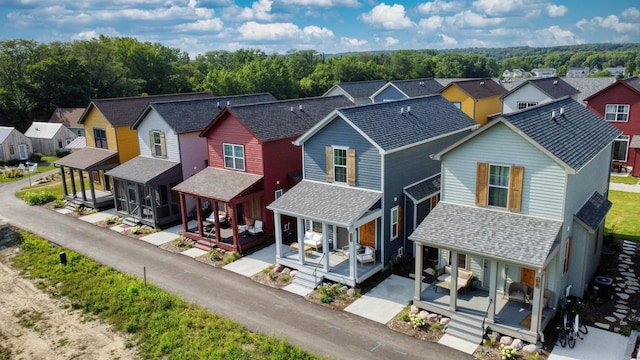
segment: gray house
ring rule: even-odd
[[[0,126],[0,160],[10,161],[11,160],[24,161],[28,160],[32,152],[31,145],[31,140],[19,131],[13,127]]]
[[[44,155],[55,155],[56,151],[64,151],[66,146],[72,142],[72,140],[78,136],[61,123],[33,122],[24,135],[31,139],[33,150],[33,152],[40,153]]]
[[[479,342],[486,328],[534,343],[538,339],[556,311],[558,302],[571,284],[569,294],[581,297],[598,267],[602,251],[604,218],[611,205],[607,198],[613,142],[621,132],[571,98],[563,98],[558,100],[500,117],[469,136],[435,155],[442,163],[442,185],[441,200],[408,239],[416,243],[416,273],[421,274],[430,267],[444,270],[432,284],[425,284],[417,278],[415,283],[414,304],[422,309],[453,317],[447,332]],[[423,247],[439,248],[436,264],[424,262]],[[473,293],[463,290],[473,286]],[[522,306],[509,306],[511,301]]]
[[[406,186],[431,177],[440,171],[439,162],[428,157],[463,137],[477,127],[476,123],[439,95],[337,109],[295,141],[303,150],[303,180],[267,207],[274,212],[276,234],[276,263],[300,270],[294,281],[300,285],[313,288],[326,279],[353,286],[364,281],[395,261],[404,253],[406,233],[403,232],[404,190]],[[291,218],[296,220],[297,237],[285,237],[293,226],[285,222]]]
[[[534,106],[565,97],[570,97],[576,100],[580,91],[572,86],[562,79],[557,77],[544,77],[546,78],[529,79],[517,86],[501,97],[503,104],[501,113],[506,114],[525,109]]]

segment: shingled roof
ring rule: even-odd
[[[490,78],[484,78],[482,79],[471,79],[452,82],[443,89],[443,91],[452,86],[457,86],[471,97],[475,99],[480,99],[504,95],[507,91],[506,89],[498,84]]]
[[[419,182],[412,185],[408,186],[404,189],[404,193],[415,203],[419,203],[439,192],[441,187],[441,174],[439,173]]]
[[[85,109],[86,108],[56,108],[56,109],[49,119],[48,121],[51,123],[61,123],[65,126],[69,128],[84,128],[79,122]]]
[[[640,78],[639,76],[635,76],[622,80],[622,81],[639,91],[640,91]]]
[[[508,93],[502,96],[503,98],[523,87],[528,84],[533,86],[545,94],[552,99],[558,99],[567,96],[573,96],[579,93],[580,91],[569,84],[565,81],[557,77],[545,78],[529,79],[513,89]]]
[[[425,78],[421,79],[398,80],[392,81],[390,83],[409,97],[415,97],[428,95],[439,94],[444,88],[439,82],[432,78]]]
[[[334,87],[339,87],[353,99],[366,98],[371,96],[387,83],[383,80],[372,80],[370,81],[342,82],[335,85],[327,91],[327,93],[331,91]]]
[[[575,217],[592,231],[596,231],[599,226],[612,206],[612,203],[602,195],[595,191],[591,196],[575,215]]]
[[[297,137],[315,125],[335,109],[347,106],[354,105],[346,96],[341,96],[318,97],[286,100],[244,105],[231,105],[202,131],[201,136],[205,136],[227,112],[232,114],[237,118],[262,142]]]
[[[620,135],[620,131],[597,115],[571,98],[566,97],[548,103],[506,115],[502,115],[501,119],[510,123],[561,161],[573,169],[577,171]]]
[[[378,146],[384,151],[388,151],[405,146],[421,142],[444,135],[476,127],[477,123],[440,95],[427,96],[387,102],[342,108],[337,111],[339,115],[350,122],[366,135]]]
[[[260,93],[260,94],[214,97],[202,99],[193,99],[150,103],[130,128],[136,129],[152,109],[158,112],[164,120],[175,132],[179,134],[196,131],[201,131],[227,106],[239,104],[250,104],[254,103],[276,101],[275,97],[269,93]]]
[[[204,98],[212,98],[211,93],[201,92],[199,93],[189,93],[145,96],[98,99],[92,100],[90,104],[85,110],[79,122],[83,124],[90,111],[94,107],[100,111],[113,127],[131,126],[137,119],[140,114],[146,107],[149,103],[161,101],[169,101]]]

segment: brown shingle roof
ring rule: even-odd
[[[492,97],[496,96],[500,96],[507,92],[506,89],[496,83],[496,82],[489,78],[482,79],[475,79],[459,81],[453,82],[446,87],[445,90],[451,86],[456,86],[458,87],[470,96],[475,99],[480,99]]]
[[[82,124],[80,124],[80,120],[85,109],[86,108],[57,108],[51,116],[47,122],[54,123],[62,123],[65,127],[70,128],[83,128]]]

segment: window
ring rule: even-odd
[[[629,113],[629,105],[607,104],[605,111],[605,120],[609,121],[618,122],[627,122]]]
[[[622,135],[614,140],[613,147],[613,161],[626,162],[627,160],[628,151],[629,143],[629,135]]]
[[[58,148],[61,149],[63,148],[63,144],[62,140],[58,140]]]
[[[11,155],[15,155],[15,150],[14,145],[9,145],[9,154]]]
[[[461,109],[461,102],[453,102],[453,104],[457,109]]]
[[[240,170],[245,170],[244,157],[244,147],[241,145],[227,144],[223,144],[224,150],[224,164],[225,168]]]
[[[391,240],[396,239],[399,235],[399,207],[397,206],[393,208],[392,207],[390,216],[391,216],[390,222],[391,226],[390,225],[391,235]]]
[[[95,147],[98,148],[106,149],[108,148],[105,129],[98,128],[94,128],[93,130],[94,134]]]
[[[567,240],[565,247],[564,267],[564,273],[566,273],[569,271],[570,261],[571,242],[572,238],[570,236]]]
[[[162,146],[161,142],[160,133],[159,131],[154,131],[152,132],[153,138],[153,144],[152,142],[153,149],[153,153],[156,157],[157,156],[162,153]]]
[[[318,233],[322,233],[322,224],[321,222],[313,221],[311,223],[311,230],[314,232]]]
[[[346,183],[347,181],[347,148],[334,148],[333,151],[334,180],[335,182]]]
[[[277,199],[283,195],[283,189],[279,189],[275,191],[275,199]]]
[[[518,103],[517,101],[517,108],[518,110],[522,110],[531,107],[536,106],[539,104],[536,102],[523,102],[519,101]]]
[[[488,205],[506,208],[508,199],[510,167],[507,166],[491,165],[490,164],[488,193]]]

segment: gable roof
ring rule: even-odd
[[[0,144],[4,142],[4,141],[10,134],[15,128],[13,127],[0,126]]]
[[[619,86],[624,86],[640,95],[640,76],[633,77],[617,81],[604,88],[599,91],[584,99],[585,103],[614,87]]]
[[[337,87],[343,90],[347,95],[353,99],[364,98],[368,98],[387,83],[383,80],[372,80],[368,81],[342,82],[335,85],[330,88],[324,95],[325,96]]]
[[[504,124],[562,165],[571,172],[576,172],[593,158],[621,134],[621,131],[573,99],[566,97],[543,104],[501,116],[468,136],[434,155],[434,158],[439,160],[443,155],[459,146],[474,137],[482,134],[499,124]],[[551,117],[555,112],[555,118]]]
[[[94,99],[85,110],[80,120],[81,125],[85,120],[92,108],[97,108],[104,116],[111,125],[115,127],[126,126],[131,126],[137,119],[140,114],[146,107],[151,102],[204,98],[211,97],[211,93],[202,92],[198,93],[188,93],[160,95],[116,98]]]
[[[206,136],[226,113],[230,113],[238,119],[256,136],[259,141],[264,142],[295,137],[299,136],[312,127],[337,108],[354,105],[347,97],[340,95],[339,96],[319,97],[296,99],[241,105],[231,105],[222,112],[201,132],[200,136]]]
[[[341,117],[364,136],[382,152],[387,152],[407,146],[439,138],[452,133],[476,128],[478,124],[473,120],[440,95],[427,96],[387,102],[347,107],[339,109],[294,142],[299,145],[337,117]]]
[[[591,231],[594,232],[604,220],[606,215],[613,205],[607,198],[595,191],[591,196],[575,215],[576,218]]]
[[[233,96],[212,97],[201,99],[196,99],[180,100],[150,103],[130,127],[135,130],[145,118],[152,109],[157,111],[164,120],[175,132],[179,134],[196,131],[201,131],[227,106],[234,104],[245,104],[269,101],[276,101],[275,97],[269,93],[254,94]]]
[[[575,88],[580,91],[576,98],[577,101],[584,105],[584,100],[594,94],[607,87],[616,81],[616,77],[610,76],[612,77],[577,77],[573,78],[567,77],[561,78],[567,83]]]
[[[25,133],[25,136],[32,138],[48,139],[52,139],[63,126],[62,123],[35,122],[34,121]]]
[[[640,76],[635,76],[634,77],[626,78],[621,81],[627,84],[637,90],[640,91]]]
[[[83,128],[82,124],[80,124],[80,120],[85,109],[86,108],[56,108],[56,109],[49,119],[49,123],[61,123],[65,126],[69,128]]]
[[[498,84],[490,78],[482,78],[480,79],[471,79],[456,81],[452,82],[441,91],[442,92],[452,86],[456,86],[466,93],[471,97],[475,99],[482,99],[502,95],[507,92],[506,89]]]
[[[420,203],[430,197],[439,192],[441,188],[441,174],[439,173],[430,177],[408,186],[404,188],[403,192],[415,203]]]
[[[396,80],[389,82],[388,85],[390,84],[409,97],[415,97],[428,95],[439,94],[444,87],[438,82],[432,78],[424,78],[420,79]]]
[[[517,91],[528,84],[533,86],[545,94],[552,99],[558,99],[567,96],[572,96],[578,94],[580,91],[569,84],[565,81],[557,77],[549,77],[545,78],[541,78],[529,79],[502,96],[504,98]]]

